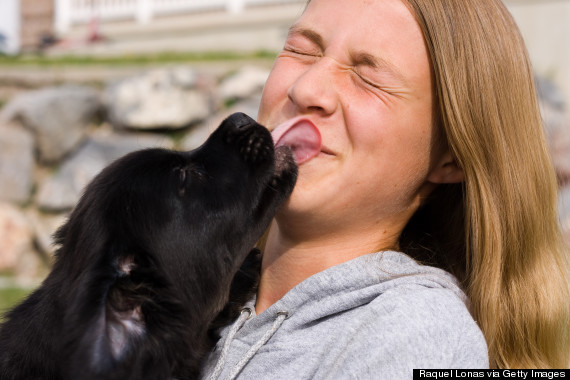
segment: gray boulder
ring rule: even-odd
[[[67,219],[68,215],[67,213],[42,213],[35,209],[26,210],[26,216],[27,216],[34,234],[34,241],[35,245],[47,259],[49,262],[53,262],[55,248],[53,236],[57,229],[63,225]]]
[[[15,125],[0,125],[0,201],[5,201],[19,203],[23,203],[27,202],[31,194],[33,184],[34,162],[34,142],[32,134],[19,126]]]
[[[19,263],[22,256],[30,254],[33,250],[33,232],[25,215],[19,208],[7,203],[0,203],[0,271],[9,270],[15,270]]]
[[[550,107],[557,110],[563,111],[566,106],[566,100],[562,92],[555,83],[548,79],[544,77],[539,75],[535,75],[535,83],[537,92],[540,100],[546,104]]]
[[[196,148],[202,144],[208,137],[221,123],[227,117],[236,112],[241,112],[245,113],[254,119],[257,119],[258,107],[259,109],[260,96],[255,96],[250,99],[238,102],[234,106],[219,112],[212,116],[206,121],[192,128],[184,137],[180,145],[181,149],[186,150],[191,150]]]
[[[153,70],[144,74],[124,79],[108,86],[105,93],[105,99],[109,121],[117,128],[144,129],[180,129],[196,123],[206,119],[212,110],[212,104],[211,97],[207,90],[202,87],[200,78],[192,69],[183,67]]]
[[[209,122],[204,122],[194,127],[186,134],[182,140],[179,145],[181,149],[187,151],[192,150],[202,145],[213,131],[216,127],[211,127]]]
[[[570,114],[565,117],[561,117],[559,122],[561,126],[557,129],[550,132],[549,139],[549,143],[552,157],[555,168],[560,182],[566,186],[570,185]]]
[[[23,93],[16,97],[5,106],[0,114],[0,121],[18,120],[34,134],[36,142],[38,157],[41,162],[50,164],[58,162],[65,156],[72,152],[82,141],[85,137],[86,129],[101,109],[101,102],[98,94],[94,89],[84,86],[65,85],[58,87],[52,87]]]
[[[560,189],[558,202],[559,200],[559,215],[561,227],[563,232],[564,236],[569,243],[570,241],[570,186],[565,186]]]
[[[566,106],[566,102],[560,89],[554,83],[543,77],[537,76],[535,79],[541,112],[549,145],[556,171],[561,182],[566,183],[570,181],[570,115],[567,111]]]
[[[151,136],[147,135],[131,136],[110,134],[91,137],[73,156],[60,167],[59,171],[42,183],[39,188],[36,197],[36,203],[44,211],[63,211],[71,209],[78,201],[85,186],[105,167],[118,158],[130,152],[141,149],[160,146],[168,148],[172,147],[172,143],[168,140],[161,136]]]
[[[259,94],[263,89],[270,72],[269,70],[253,66],[246,66],[235,73],[222,80],[219,86],[219,94],[223,100],[227,102],[245,99]]]

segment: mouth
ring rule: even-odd
[[[326,155],[330,156],[334,156],[338,155],[336,153],[325,146],[323,146],[325,145],[321,146],[320,153]]]
[[[322,147],[321,136],[313,122],[306,118],[301,116],[286,121],[275,128],[272,132],[272,136],[276,148],[286,146],[290,148],[296,161],[299,165],[307,161],[321,153],[331,154]]]

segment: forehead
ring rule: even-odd
[[[414,16],[404,2],[400,0],[312,0],[292,30],[305,29],[311,30],[320,36],[324,47],[332,53],[365,53],[388,61],[405,71],[413,77],[417,74],[423,77],[429,69],[429,58],[421,30]]]

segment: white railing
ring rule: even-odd
[[[130,19],[142,24],[147,23],[155,17],[161,15],[200,12],[212,10],[224,10],[234,13],[240,13],[247,5],[260,5],[264,4],[297,2],[301,0],[55,0],[55,27],[57,32],[63,33],[69,30],[72,25],[87,23],[96,18],[100,21]]]

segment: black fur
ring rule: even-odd
[[[0,331],[0,376],[1,380],[42,379],[191,379],[198,376],[201,360],[214,343],[208,328],[217,327],[233,316],[231,309],[244,301],[244,295],[255,281],[259,252],[252,251],[242,270],[231,282],[256,241],[268,226],[277,209],[292,191],[298,171],[288,147],[274,150],[271,134],[244,114],[234,114],[223,122],[202,147],[190,152],[177,152],[159,149],[143,150],[126,155],[102,171],[88,187],[66,223],[56,234],[57,252],[54,267],[40,288],[7,315]],[[231,286],[234,299],[223,313]]]

